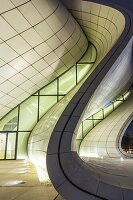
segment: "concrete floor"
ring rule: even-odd
[[[133,159],[114,158],[92,158],[82,157],[83,160],[87,163],[88,167],[89,168],[98,174],[100,178],[103,182],[123,188],[132,189],[133,191]]]
[[[25,160],[6,160],[4,161],[0,161],[0,200],[63,200],[63,199],[57,192],[52,185],[50,181],[46,183],[42,184],[40,183],[37,175],[36,170],[33,164]]]

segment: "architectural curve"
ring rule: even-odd
[[[11,110],[39,89],[53,80],[77,62],[82,56],[86,50],[88,45],[87,39],[78,24],[62,4],[59,0],[38,0],[40,1],[32,0],[28,1],[24,0],[20,1],[13,0],[13,1],[6,0],[1,6],[0,13],[0,26],[3,27],[0,31],[0,105],[0,119]]]
[[[123,127],[125,128],[130,120],[133,112],[133,99],[132,94],[121,106],[114,111],[90,132],[82,142],[80,148],[80,156],[85,156],[85,155],[90,158],[91,154],[95,157],[100,157],[104,158],[105,157],[114,158],[118,158],[125,157],[121,150],[118,148],[121,146],[121,142],[120,137],[122,138],[124,133],[124,131],[122,132]],[[87,156],[87,154],[90,155],[90,156]]]
[[[102,180],[99,180],[98,173],[92,169],[88,169],[86,164],[82,161],[81,161],[76,152],[76,150],[73,142],[76,136],[76,133],[79,126],[81,116],[85,108],[87,103],[100,82],[108,71],[116,59],[116,53],[118,58],[132,37],[133,32],[131,24],[132,22],[129,14],[129,18],[127,21],[126,28],[119,40],[109,53],[102,61],[97,67],[95,71],[95,76],[92,71],[92,73],[71,101],[63,113],[58,122],[54,130],[51,138],[49,143],[47,155],[47,163],[49,175],[55,187],[60,194],[67,199],[124,199],[128,199],[121,193],[127,193],[128,189],[123,188],[121,192],[120,187],[102,183]],[[102,65],[103,71],[98,72],[98,70]],[[103,68],[103,64],[108,58],[108,61]],[[56,169],[56,173],[54,173],[53,164]],[[114,190],[114,195],[109,193]],[[110,55],[114,50],[115,54]],[[105,190],[102,190],[104,186]]]
[[[75,200],[101,199],[114,200],[132,200],[133,190],[133,185],[130,186],[129,173],[123,172],[123,158],[128,156],[123,153],[120,147],[121,137],[124,132],[118,131],[113,136],[107,133],[103,132],[104,141],[107,145],[104,146],[103,141],[96,135],[91,145],[97,146],[97,139],[99,144],[97,151],[99,158],[91,158],[79,157],[76,144],[76,140],[82,133],[82,126],[79,125],[89,117],[110,104],[115,99],[124,92],[130,88],[133,80],[132,55],[133,31],[133,15],[123,8],[116,5],[112,4],[107,0],[94,0],[90,1],[86,0],[20,0],[5,0],[0,9],[0,23],[4,28],[0,32],[0,98],[0,106],[1,110],[0,117],[0,128],[1,142],[4,135],[6,138],[5,147],[1,159],[27,159],[33,162],[36,168],[40,182],[53,189],[54,193],[51,198],[58,199]],[[132,96],[115,112],[108,117],[119,116],[115,123],[119,122],[123,112],[128,111],[126,116],[119,125],[119,130],[123,129],[132,114]],[[115,161],[116,156],[122,165],[120,170],[112,170],[108,163]],[[87,144],[82,143],[80,153],[87,149],[91,135],[87,135],[85,139]],[[128,164],[126,170],[131,168],[130,164],[127,159],[124,163]],[[4,29],[10,29],[4,34]],[[95,134],[95,130],[92,130],[91,134]],[[105,160],[107,168],[103,165]],[[18,184],[25,183],[21,180]],[[104,147],[101,152],[100,146]],[[107,159],[111,157],[111,162]],[[118,175],[121,179],[117,180]],[[81,132],[78,136],[79,129]],[[53,186],[49,179],[51,179]]]

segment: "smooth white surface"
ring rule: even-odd
[[[0,21],[0,67],[0,95],[4,98],[8,97],[8,103],[3,105],[4,99],[0,102],[0,118],[26,98],[45,85],[50,82],[77,62],[85,51],[88,44],[87,40],[80,27],[71,15],[58,0],[34,0],[30,1],[24,0],[14,0],[12,1],[6,0],[1,3],[0,14],[1,12]],[[60,53],[61,46],[63,48]]]
[[[133,94],[130,98],[114,111],[107,117],[103,120],[95,127],[89,132],[83,140],[81,144],[80,149],[79,155],[81,156],[90,157],[97,157],[102,158],[106,157],[113,158],[119,158],[123,157],[118,148],[119,144],[120,135],[122,131],[122,128],[127,121],[128,123],[128,120],[132,114],[133,110]]]

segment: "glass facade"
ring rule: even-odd
[[[3,118],[1,119],[0,124],[0,137],[3,142],[1,149],[1,159],[23,159],[27,158],[27,148],[28,138],[31,132],[35,125],[48,110],[54,106],[58,102],[80,82],[88,73],[94,64],[96,59],[96,51],[95,47],[90,43],[87,51],[80,61],[73,66],[49,84],[45,86],[39,90],[30,97],[20,104]]]
[[[83,121],[82,122],[79,128],[77,135],[76,142],[77,146],[77,150],[79,150],[80,146],[80,145],[82,141],[89,132],[98,124],[103,120],[109,115],[119,106],[130,96],[131,92],[127,92],[125,93],[119,97],[113,102],[111,103],[106,107],[100,110],[96,113],[91,116]]]

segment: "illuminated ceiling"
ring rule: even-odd
[[[0,49],[0,118],[21,102],[43,86],[50,82],[69,68],[80,58],[87,48],[87,41],[80,27],[63,6],[56,0],[52,0],[48,1],[44,0],[6,0],[4,1],[0,0]]]

